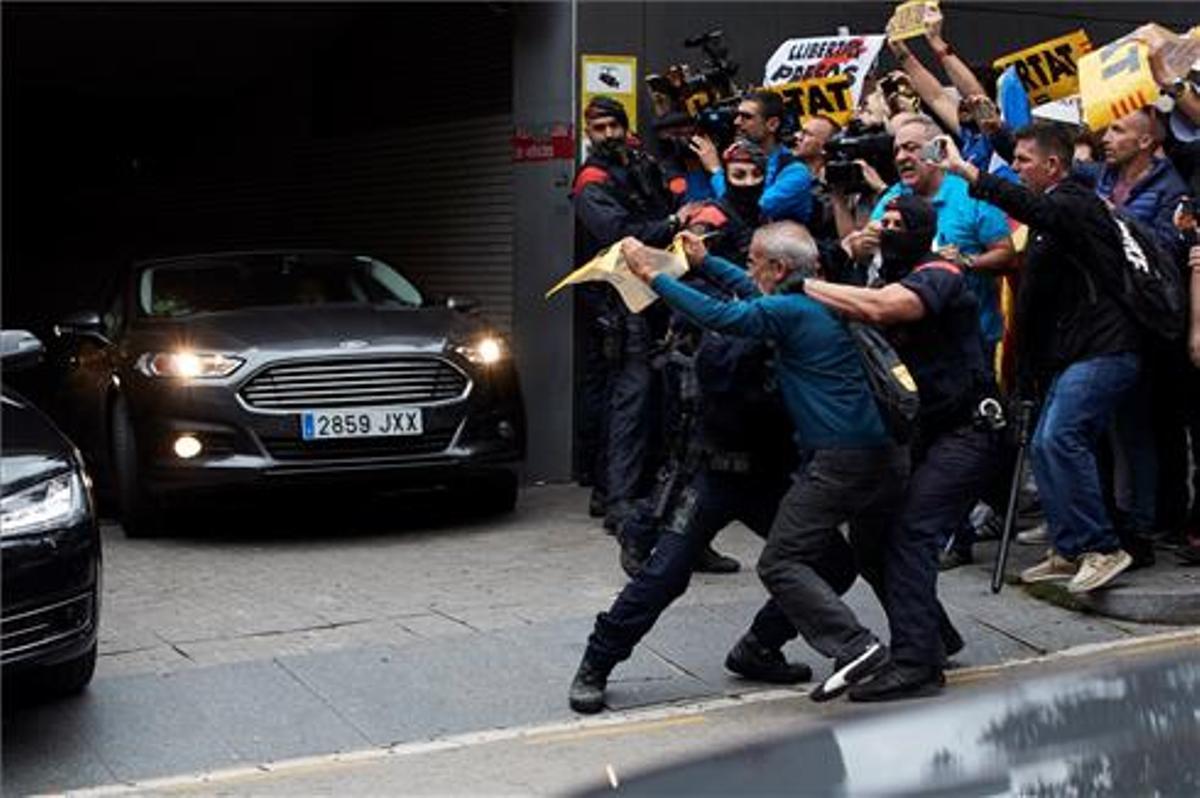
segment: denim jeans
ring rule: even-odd
[[[1108,429],[1117,407],[1136,385],[1140,372],[1140,358],[1135,352],[1099,356],[1071,364],[1051,382],[1031,443],[1031,459],[1054,548],[1064,557],[1073,558],[1087,552],[1111,552],[1120,547],[1105,505],[1096,453],[1098,445]]]

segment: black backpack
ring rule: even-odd
[[[1111,286],[1113,296],[1138,324],[1144,330],[1161,339],[1172,341],[1179,339],[1186,330],[1185,294],[1181,282],[1180,271],[1173,256],[1157,240],[1153,234],[1144,224],[1121,212],[1113,211],[1111,215],[1116,231],[1122,257],[1118,258],[1119,273],[1116,285]]]
[[[920,408],[919,394],[915,380],[892,346],[879,330],[865,323],[849,320],[843,320],[858,350],[867,380],[886,429],[898,443],[907,443],[913,437]]]

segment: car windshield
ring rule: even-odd
[[[303,306],[343,304],[420,306],[423,302],[420,292],[393,268],[374,258],[353,255],[293,253],[261,253],[257,254],[209,256],[152,265],[141,271],[138,280],[138,304],[141,314],[153,317],[174,317],[258,307]]]

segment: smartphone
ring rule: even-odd
[[[946,159],[947,155],[946,142],[942,139],[935,139],[924,146],[921,151],[921,160],[931,163],[940,163]]]
[[[879,84],[885,97],[895,94],[899,89],[899,81],[895,78],[891,76],[885,76],[880,80]]]

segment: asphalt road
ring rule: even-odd
[[[127,541],[116,526],[105,527],[106,567],[100,662],[93,686],[80,697],[45,704],[6,694],[3,722],[3,785],[6,795],[117,786],[121,789],[198,789],[202,792],[476,793],[551,792],[609,775],[598,763],[640,767],[708,745],[726,744],[856,709],[840,701],[818,712],[801,694],[734,679],[720,668],[723,656],[765,596],[751,566],[732,576],[699,576],[634,657],[613,675],[610,720],[580,722],[566,706],[565,693],[596,612],[605,608],[623,583],[612,542],[586,514],[586,492],[565,486],[526,490],[516,514],[486,519],[434,498],[353,496],[273,497],[271,502],[188,515],[169,538]],[[1012,588],[992,597],[982,564],[951,573],[941,580],[942,597],[969,644],[959,659],[966,681],[982,666],[1027,659],[1086,644],[1118,644],[1166,630],[1080,615],[1037,601]],[[735,526],[718,537],[718,546],[752,566],[759,542],[745,530]],[[869,626],[884,632],[883,614],[862,584],[851,600]],[[788,653],[813,663],[819,677],[829,667],[800,643]],[[347,758],[364,769],[347,783],[339,773]],[[603,731],[613,717],[636,733]]]

